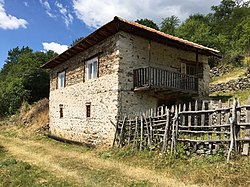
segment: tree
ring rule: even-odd
[[[147,19],[138,19],[134,22],[136,22],[145,26],[152,28],[156,30],[160,30],[159,29],[158,25],[151,20],[146,18]]]
[[[28,47],[22,47],[21,49],[18,47],[9,51],[6,63],[0,72],[0,115],[12,114],[16,112],[19,107],[21,106],[22,102],[26,101],[31,103],[45,97],[48,97],[49,89],[49,76],[48,71],[40,68],[40,66],[56,55],[53,51],[48,51],[47,53],[39,52],[33,52],[33,50]]]
[[[72,41],[72,43],[70,45],[71,47],[77,43],[82,39],[85,37],[80,37]]]
[[[160,30],[165,33],[173,35],[175,35],[175,31],[178,26],[180,22],[179,18],[173,15],[172,16],[165,18],[162,19],[162,21],[160,25]]]

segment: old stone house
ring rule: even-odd
[[[209,73],[208,56],[214,55],[218,55],[218,51],[192,42],[169,35],[130,21],[116,17],[111,21],[104,25],[91,34],[81,40],[66,51],[43,65],[43,68],[51,69],[50,94],[50,130],[52,135],[67,139],[96,145],[112,143],[115,130],[114,124],[115,124],[119,115],[123,113],[130,114],[163,104],[167,105],[190,97],[207,96],[209,91]]]

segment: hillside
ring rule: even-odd
[[[239,67],[234,67],[230,66],[226,65],[228,66],[221,66],[212,68],[210,72],[211,77],[210,88],[210,97],[214,99],[220,99],[224,102],[227,102],[228,99],[234,98],[238,98],[240,99],[242,104],[245,104],[250,94],[250,75],[247,66]]]

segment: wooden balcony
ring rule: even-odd
[[[175,92],[183,93],[196,94],[198,93],[198,79],[196,76],[188,75],[180,73],[168,71],[169,70],[164,70],[157,68],[150,67],[146,67],[146,68],[135,69],[133,73],[134,77],[134,91],[140,91],[151,90],[156,92],[159,91],[166,91],[174,93]]]

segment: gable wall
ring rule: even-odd
[[[133,70],[139,68],[151,66],[173,71],[178,72],[180,71],[181,63],[184,59],[188,61],[196,61],[196,55],[194,52],[186,51],[147,40],[143,38],[129,34],[124,32],[120,32],[119,47],[120,51],[119,56],[120,56],[119,77],[119,89],[121,89],[121,93],[119,91],[120,113],[125,113],[129,114],[138,112],[139,111],[145,111],[145,109],[156,107],[158,104],[158,99],[149,95],[145,93],[137,93],[133,92]],[[209,71],[209,67],[207,61],[207,56],[199,55],[199,62],[203,64],[203,68],[204,70],[203,75],[204,79],[199,79],[199,95],[204,96],[208,95]],[[150,52],[148,49],[149,41],[151,44]]]

